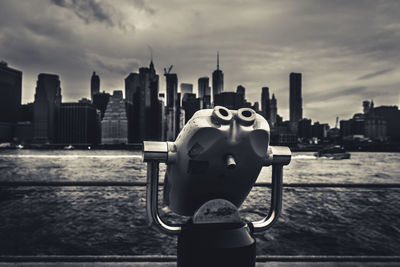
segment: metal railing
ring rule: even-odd
[[[0,181],[0,187],[17,187],[21,186],[24,187],[97,187],[95,186],[104,187],[122,186],[145,187],[147,184],[147,182],[141,181],[122,181],[118,182],[114,181]],[[284,183],[282,187],[289,188],[364,188],[369,189],[378,188],[376,189],[385,188],[400,188],[400,183],[332,183]],[[259,182],[254,185],[254,187],[271,187],[271,183]],[[162,186],[164,185],[161,181],[158,186]]]
[[[95,255],[71,256],[58,255],[54,256],[0,256],[0,262],[90,262],[133,262],[176,262],[177,257],[173,255],[138,255],[134,256],[116,255],[103,255],[99,256]],[[297,256],[286,255],[282,256],[256,256],[256,262],[382,262],[400,262],[400,256],[333,256],[315,255]]]
[[[161,262],[176,262],[177,258],[173,255],[134,255],[130,256],[122,255],[78,255],[74,256],[56,255],[23,256],[15,255],[4,255],[0,257],[0,262],[18,263],[41,262],[85,262],[89,263],[100,262]],[[256,258],[257,262],[376,262],[385,263],[400,262],[400,256],[344,256],[322,255],[305,255],[295,256],[287,255],[265,256],[261,255]],[[126,187],[146,187],[147,183],[143,181],[138,181],[134,182],[126,181],[119,182],[113,181],[0,181],[0,187],[115,187],[119,186]],[[314,183],[288,183],[283,185],[284,188],[341,188],[376,189],[384,189],[388,188],[395,189],[400,189],[400,183]],[[271,183],[258,182],[253,186],[257,187],[271,187]],[[161,182],[159,186],[164,185]]]

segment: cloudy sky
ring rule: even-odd
[[[216,51],[220,50],[220,64],[225,76],[225,91],[234,91],[239,83],[246,87],[246,95],[249,101],[260,101],[261,87],[268,86],[278,99],[278,113],[288,120],[289,84],[289,72],[303,72],[303,115],[316,121],[327,122],[333,126],[336,116],[345,119],[362,110],[361,103],[363,99],[373,99],[376,105],[400,105],[400,1],[312,0],[253,1],[229,0],[224,1],[206,0],[199,1],[157,0],[148,1],[142,0],[34,0],[24,1],[2,0],[0,4],[0,60],[6,61],[10,66],[23,71],[22,103],[33,102],[37,75],[41,73],[54,73],[60,75],[63,101],[75,101],[83,97],[89,97],[89,80],[94,69],[101,77],[101,91],[124,90],[124,78],[131,72],[136,72],[139,66],[148,65],[152,49],[156,69],[161,75],[165,66],[174,65],[173,69],[178,75],[179,82],[193,83],[197,93],[197,79],[202,76],[210,76],[216,67]],[[164,77],[160,76],[160,91],[165,91]]]

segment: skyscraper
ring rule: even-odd
[[[293,122],[297,122],[302,119],[302,74],[300,73],[290,73],[290,94],[289,98],[290,106],[290,121]]]
[[[110,97],[110,94],[103,91],[102,93],[97,93],[93,95],[92,102],[96,109],[100,110],[101,114],[101,119],[103,119],[106,108]]]
[[[185,93],[182,100],[182,106],[185,112],[185,123],[187,123],[194,114],[197,111],[201,109],[201,100],[200,98],[196,98],[196,96],[197,95],[193,94]]]
[[[209,77],[202,77],[198,79],[198,97],[202,98],[206,95],[210,95],[210,94]]]
[[[173,73],[167,73],[165,75],[166,79],[166,83],[167,103],[167,107],[176,107],[177,97],[177,89],[178,79],[177,74]]]
[[[223,106],[229,109],[233,109],[236,110],[240,108],[244,107],[244,100],[242,95],[238,94],[235,92],[222,92],[222,93],[215,95],[215,99],[214,104],[215,106],[220,105],[218,106]]]
[[[236,89],[237,94],[241,95],[245,101],[246,97],[245,96],[245,87],[241,85],[240,85],[238,86],[237,87],[237,91]]]
[[[94,95],[100,92],[100,79],[96,72],[93,72],[91,79],[91,98],[92,102],[94,98]]]
[[[217,69],[213,72],[212,77],[213,101],[215,101],[214,99],[215,95],[220,94],[224,89],[224,77],[223,73],[219,68],[219,51],[217,54]]]
[[[211,98],[210,93],[209,78],[207,77],[202,77],[198,79],[198,96],[202,101],[202,108],[209,108],[211,105]]]
[[[139,73],[130,73],[125,80],[125,93],[127,104],[128,130],[129,143],[137,143],[146,140],[161,140],[161,116],[160,103],[158,98],[159,90],[159,77],[156,73],[153,62],[151,60],[149,68],[143,67],[139,69]]]
[[[275,127],[277,124],[277,101],[274,94],[272,94],[272,97],[270,101],[270,123],[272,127]]]
[[[269,88],[267,87],[263,87],[262,90],[261,100],[261,104],[262,114],[267,121],[271,124],[271,116],[270,103],[269,92]]]
[[[61,104],[59,120],[58,121],[58,143],[67,144],[97,144],[100,140],[99,141],[100,130],[98,127],[98,120],[99,120],[96,108],[93,104],[83,102],[77,103],[63,103]]]
[[[19,114],[21,105],[21,96],[22,76],[22,72],[18,70],[8,67],[7,63],[2,61],[0,64],[0,122],[6,122],[15,123],[18,119]]]
[[[166,132],[166,139],[170,141],[175,140],[178,133],[179,110],[180,106],[180,97],[178,97],[177,89],[178,79],[177,74],[173,73],[165,73],[166,83],[167,104],[166,111],[166,117],[167,123]]]
[[[122,91],[114,91],[108,102],[104,117],[101,123],[102,131],[102,144],[119,144],[128,142],[128,122],[126,114],[126,110],[125,101],[124,102]]]
[[[56,128],[61,102],[61,90],[59,76],[52,74],[43,74],[43,73],[38,76],[34,105],[34,142],[41,143],[53,143],[56,139]]]
[[[180,87],[181,89],[181,94],[184,95],[186,93],[193,93],[193,84],[187,83],[181,83]]]

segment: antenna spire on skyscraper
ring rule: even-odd
[[[217,70],[219,70],[219,51],[217,51]]]

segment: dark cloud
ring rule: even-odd
[[[98,22],[103,23],[111,27],[116,26],[120,27],[125,30],[126,26],[119,17],[120,16],[114,7],[110,5],[106,2],[101,2],[97,0],[50,0],[55,5],[70,10],[78,17],[88,24],[94,22]]]
[[[147,5],[148,4],[144,1],[146,0],[133,0],[133,2],[134,6],[140,9],[144,10],[150,14],[153,15],[156,13],[156,10],[153,8]]]
[[[390,69],[385,69],[380,71],[372,72],[374,73],[369,73],[358,78],[357,80],[363,80],[370,79],[374,77],[382,75],[390,72],[394,70],[394,68],[388,68]]]

